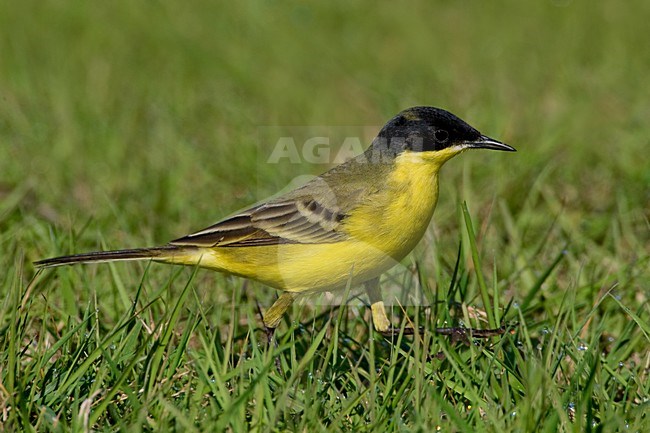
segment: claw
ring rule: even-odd
[[[380,331],[381,334],[387,337],[394,337],[398,336],[402,332],[401,328],[391,326],[384,330]],[[403,330],[403,335],[415,335],[416,333],[422,335],[425,331],[423,327],[419,327],[417,330],[411,327],[405,327]]]
[[[506,325],[493,329],[480,329],[456,327],[442,328],[435,328],[434,332],[441,335],[446,335],[451,337],[452,341],[463,341],[468,345],[470,338],[489,338],[494,336],[503,335],[506,331]]]
[[[505,325],[498,328],[492,329],[480,329],[457,327],[451,327],[435,328],[434,331],[437,334],[450,336],[453,342],[462,341],[466,343],[469,343],[470,338],[479,338],[483,339],[505,334],[506,332],[507,328]],[[386,337],[394,337],[399,335],[402,330],[401,328],[393,327],[392,326],[379,332]],[[403,335],[407,335],[424,334],[425,330],[422,326],[416,329],[411,327],[405,327],[403,330]]]

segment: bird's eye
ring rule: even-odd
[[[444,143],[448,140],[449,136],[449,133],[445,130],[436,130],[434,133],[434,137],[437,142]]]

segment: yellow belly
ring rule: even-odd
[[[283,244],[275,246],[243,247],[224,247],[205,250],[199,265],[236,275],[254,279],[277,289],[293,292],[332,290],[343,287],[351,280],[352,286],[380,275],[397,263],[394,258],[373,246],[357,240],[349,240],[344,242],[321,244]]]

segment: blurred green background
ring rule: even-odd
[[[315,170],[308,167],[277,167],[260,164],[272,143],[259,142],[260,125],[381,125],[398,111],[414,104],[445,107],[484,131],[518,148],[518,155],[464,155],[465,164],[472,164],[482,196],[500,195],[515,207],[525,199],[537,178],[562,202],[567,212],[575,210],[584,219],[607,217],[623,196],[630,212],[649,211],[650,172],[647,158],[650,87],[646,85],[650,56],[644,31],[650,6],[642,0],[621,8],[617,2],[557,1],[531,2],[420,2],[404,5],[334,2],[311,6],[298,2],[252,2],[216,4],[212,2],[5,2],[0,15],[0,169],[2,198],[21,185],[28,189],[13,218],[5,213],[2,220],[5,229],[11,223],[13,237],[29,236],[31,218],[45,218],[58,228],[77,226],[91,217],[113,246],[160,242],[210,223],[231,211],[270,194],[298,174]],[[461,171],[456,160],[444,171],[442,206],[457,194]],[[30,256],[49,254],[49,247],[24,240]],[[639,220],[640,233],[647,240],[647,224]]]
[[[432,105],[448,109],[482,131],[517,148],[517,154],[470,152],[444,166],[434,226],[415,254],[429,267],[432,245],[446,263],[435,275],[450,277],[462,227],[458,217],[459,203],[467,200],[480,236],[486,272],[509,278],[500,304],[522,299],[565,247],[568,256],[551,283],[543,285],[540,300],[553,299],[570,291],[581,314],[572,323],[585,323],[602,292],[615,287],[623,302],[635,308],[648,302],[650,235],[650,105],[648,27],[650,1],[530,1],[328,2],[312,5],[296,1],[208,2],[115,1],[108,2],[6,1],[0,5],[0,262],[4,270],[26,268],[0,276],[5,289],[31,280],[33,259],[97,249],[156,245],[211,224],[231,212],[276,192],[301,174],[319,174],[325,167],[311,164],[267,164],[275,142],[267,137],[302,128],[361,136],[369,142],[380,126],[402,109],[415,105]],[[39,288],[56,303],[60,292],[71,314],[98,290],[106,320],[128,309],[110,283],[91,277],[102,270],[76,270],[86,286],[44,284]],[[119,273],[130,276],[123,294],[138,286],[143,268],[123,267]],[[623,326],[627,318],[614,306],[606,315],[611,325]],[[558,304],[536,312],[534,321],[553,320]],[[645,359],[640,337],[628,355],[638,363]],[[172,271],[152,267],[150,278],[166,281]],[[226,304],[230,295],[213,295]],[[69,276],[62,270],[47,274]]]

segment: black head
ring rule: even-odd
[[[421,106],[406,109],[393,118],[384,126],[371,146],[372,150],[390,154],[395,156],[405,151],[420,152],[439,151],[453,146],[459,149],[470,148],[484,148],[497,150],[514,151],[515,149],[507,145],[483,135],[477,130],[453,114],[445,110],[433,107]]]

